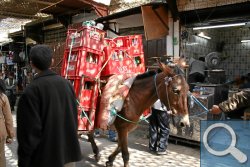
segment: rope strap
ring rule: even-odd
[[[198,104],[204,111],[205,109],[205,111],[198,114],[192,115],[193,116],[189,116],[190,118],[199,116],[200,115],[204,114],[209,113],[209,111],[198,99],[194,96],[193,96],[191,92],[188,92],[188,96],[192,98],[196,104]],[[222,113],[220,120],[225,120],[225,115],[226,114]]]
[[[87,119],[91,126],[92,126],[92,122],[91,121],[87,115],[83,108],[80,104],[78,100],[76,100],[78,104],[81,109],[82,113],[80,114],[83,114]]]
[[[135,122],[127,119],[117,113],[117,112],[113,107],[110,111],[111,116],[117,116],[123,120],[131,123],[137,124],[142,121],[144,121],[148,123],[149,123],[146,119],[149,117],[144,117],[143,115],[141,116],[139,121]]]

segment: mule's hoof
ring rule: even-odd
[[[106,167],[113,167],[113,163],[112,163],[108,161],[106,163]]]
[[[96,162],[98,162],[99,161],[101,156],[100,155],[99,153],[98,155],[94,155]]]

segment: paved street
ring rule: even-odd
[[[168,149],[169,152],[168,155],[162,155],[160,156],[152,154],[148,152],[148,146],[147,131],[143,128],[139,128],[130,134],[129,139],[130,164],[131,167],[191,167],[189,166],[196,167],[200,167],[200,162],[199,157],[200,152],[198,148],[192,148],[191,146],[187,147],[188,146],[177,145],[170,143]],[[96,138],[97,143],[101,152],[101,158],[99,162],[95,162],[92,151],[90,143],[87,142],[85,138],[81,138],[80,141],[83,157],[82,161],[77,163],[77,167],[101,167],[105,166],[105,162],[107,161],[107,158],[116,147],[116,143],[110,142],[105,136]],[[16,153],[17,149],[17,143],[16,138],[13,144],[5,146],[7,163],[7,167],[17,167],[17,157]],[[114,167],[119,167],[123,166],[123,162],[120,153],[116,159],[114,163]]]

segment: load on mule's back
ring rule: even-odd
[[[79,106],[78,118],[79,122],[79,130],[86,131],[92,131],[95,127],[95,121],[97,114],[97,107],[99,102],[100,80],[107,80],[107,78],[115,74],[126,74],[141,73],[145,71],[144,55],[141,35],[132,35],[114,38],[104,38],[105,34],[105,31],[101,30],[94,26],[82,26],[77,29],[69,29],[67,34],[66,47],[64,52],[64,56],[61,75],[68,79],[73,83]],[[104,43],[107,43],[104,48]]]

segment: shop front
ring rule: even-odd
[[[206,8],[198,9],[198,1],[193,1],[197,3],[197,8],[193,10],[187,10],[180,12],[181,23],[180,36],[180,56],[185,58],[188,63],[193,59],[198,60],[203,57],[205,64],[205,68],[203,72],[205,77],[204,81],[194,82],[189,83],[194,96],[202,103],[204,107],[192,101],[189,109],[191,126],[183,129],[172,127],[171,131],[174,136],[195,141],[200,141],[200,120],[226,120],[230,119],[243,120],[245,109],[233,112],[226,115],[222,115],[216,116],[206,112],[206,109],[210,109],[214,104],[218,104],[226,99],[234,93],[240,91],[243,87],[246,88],[249,82],[250,62],[250,25],[250,17],[247,11],[250,11],[250,2],[243,3],[227,4]],[[189,69],[186,71],[190,72],[193,63],[189,63]]]

